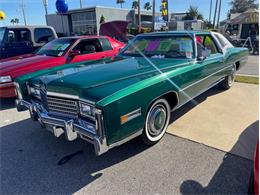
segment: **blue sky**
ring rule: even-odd
[[[210,0],[169,0],[169,12],[178,12],[187,11],[190,5],[197,6],[199,10],[204,16],[205,19],[208,19],[209,13]],[[27,23],[31,25],[36,24],[45,24],[44,8],[41,0],[24,0]],[[17,18],[20,20],[20,24],[23,24],[23,20],[21,8],[20,4],[21,4],[22,0],[0,0],[0,10],[2,10],[6,13],[7,17],[4,21],[0,21],[0,26],[11,25],[10,20],[13,18]],[[83,7],[93,6],[95,5],[102,6],[115,7],[120,8],[120,5],[116,5],[116,0],[83,0]],[[222,4],[221,19],[225,19],[230,6],[229,5],[230,0],[222,0]],[[79,8],[80,0],[67,0],[68,5],[70,10],[71,9]],[[49,0],[48,11],[50,13],[55,13],[56,11],[55,4],[56,0]],[[132,0],[126,0],[126,2],[123,6],[123,8],[131,8]],[[156,0],[156,8],[158,12],[161,0]],[[150,0],[141,0],[142,5]],[[215,0],[213,0],[213,5],[215,5]]]

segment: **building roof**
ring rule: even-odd
[[[97,9],[96,8],[116,10],[119,11],[126,11],[128,12],[133,11],[137,11],[133,9],[121,8],[110,7],[102,6],[90,6],[92,7],[88,7],[76,9],[71,9],[66,12],[68,13],[63,14],[63,15],[75,13],[88,11],[93,10]],[[141,10],[141,14],[145,14],[149,15],[153,13],[151,11]],[[58,13],[53,13],[51,14],[47,14],[50,15],[55,15]],[[156,12],[156,14],[158,14],[161,12]]]
[[[257,10],[249,10],[245,12],[240,14],[227,22],[228,23],[234,24],[238,24],[255,23],[259,23],[259,11]]]
[[[16,29],[21,28],[26,28],[31,29],[44,27],[44,28],[48,27],[46,28],[53,28],[51,26],[43,25],[14,25],[12,26],[1,26],[3,27],[12,28],[13,29],[18,28]]]

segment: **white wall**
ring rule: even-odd
[[[59,33],[66,33],[64,34],[68,35],[70,34],[69,27],[68,16],[66,15],[62,15],[50,14],[52,15],[47,15],[47,25],[52,26],[58,34]]]

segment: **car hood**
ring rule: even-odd
[[[45,86],[48,92],[52,92],[78,96],[82,98],[88,99],[93,101],[97,101],[100,99],[125,87],[163,72],[166,70],[173,69],[177,67],[184,66],[191,62],[188,60],[157,59],[131,58],[125,58],[117,57],[116,59],[99,64],[94,64],[86,66],[84,64],[80,65],[81,64],[76,65],[76,66],[50,73],[37,78],[31,81],[34,83],[40,84]],[[99,89],[102,88],[102,93],[98,92],[94,89]]]
[[[30,68],[30,67],[35,65],[41,63],[41,64],[55,58],[55,57],[50,56],[46,56],[33,54],[29,54],[25,55],[22,55],[5,59],[0,61],[0,76],[9,75],[13,78],[20,76],[20,73],[25,71],[25,70]]]

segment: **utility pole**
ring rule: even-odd
[[[209,25],[211,23],[211,19],[212,5],[212,0],[210,0],[210,6],[209,19]]]
[[[217,24],[217,28],[219,28],[219,23],[221,10],[221,4],[222,0],[218,0],[220,1],[219,4],[218,17]]]
[[[154,33],[155,29],[155,0],[153,0],[153,6],[152,4],[153,10],[152,16],[153,14],[152,18],[152,22],[153,28],[152,29]]]
[[[213,24],[213,28],[215,28],[216,17],[218,5],[218,0],[216,0],[215,10],[214,15]]]
[[[24,0],[22,0],[21,7],[24,21],[24,24],[27,25],[25,13],[25,9]]]
[[[46,25],[47,23],[47,18],[48,12],[47,8],[48,4],[48,0],[43,0],[43,4],[45,9],[45,13]]]
[[[82,0],[80,0],[80,8],[82,8]]]
[[[138,33],[142,32],[141,31],[141,7],[140,0],[138,0]]]

